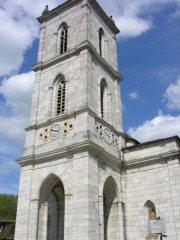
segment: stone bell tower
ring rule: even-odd
[[[95,240],[101,239],[112,240],[123,239],[121,179],[121,147],[123,143],[122,132],[120,85],[121,76],[118,72],[117,62],[116,35],[119,31],[111,17],[108,17],[99,5],[96,0],[69,0],[50,11],[47,6],[38,20],[41,25],[40,40],[37,64],[33,68],[35,76],[30,122],[26,132],[26,139],[23,154],[18,161],[21,167],[18,207],[15,240]]]

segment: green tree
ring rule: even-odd
[[[17,195],[5,194],[0,194],[0,219],[13,220],[15,220],[16,216],[17,204]]]

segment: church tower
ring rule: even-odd
[[[123,228],[121,174],[121,167],[122,163],[121,150],[123,143],[120,92],[120,81],[122,77],[118,72],[117,59],[116,36],[119,32],[112,18],[107,16],[96,0],[69,0],[52,10],[48,10],[47,6],[38,20],[41,25],[38,59],[37,63],[33,68],[35,76],[30,122],[26,132],[26,139],[23,154],[18,161],[21,167],[18,205],[15,240],[113,240],[124,239]]]

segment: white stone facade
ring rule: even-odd
[[[124,210],[126,225],[126,239],[144,239],[144,236],[147,236],[147,210],[145,207],[145,203],[149,200],[154,203],[156,210],[156,217],[159,217],[166,221],[167,239],[180,240],[180,231],[179,227],[180,221],[180,180],[180,160],[179,156],[180,150],[180,142],[178,137],[173,137],[167,139],[159,140],[145,144],[141,144],[124,149],[124,162],[125,166],[124,168],[123,187],[125,192],[124,197]]]
[[[141,240],[150,239],[147,233],[147,213],[146,202],[151,201],[155,206],[157,215],[166,221],[168,240],[180,240],[180,190],[179,185],[180,181],[179,160],[180,141],[178,137],[166,139],[144,144],[140,144],[123,133],[121,114],[121,104],[119,91],[121,76],[117,71],[117,56],[115,35],[119,32],[112,19],[107,16],[95,0],[70,0],[56,8],[43,14],[38,20],[41,24],[40,44],[37,64],[32,68],[35,72],[35,78],[30,123],[27,129],[25,145],[22,157],[17,161],[21,166],[20,182],[15,240],[131,240],[136,239]],[[57,114],[57,88],[59,79],[65,80],[65,92],[61,101],[65,107],[62,114]],[[62,43],[67,45],[67,49],[60,55],[62,40],[61,27],[64,23],[68,28],[67,39]],[[99,36],[99,29],[103,29],[102,40]]]

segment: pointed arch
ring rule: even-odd
[[[64,75],[60,74],[59,73],[55,79],[54,83],[55,87],[56,103],[56,115],[60,115],[64,113],[65,109],[66,101],[66,84]]]
[[[99,53],[102,57],[103,55],[103,44],[104,32],[102,28],[99,28],[98,32],[98,36],[99,40],[98,38],[99,48]]]
[[[106,180],[104,184],[103,193],[103,199],[104,225],[104,240],[116,240],[118,239],[119,225],[119,217],[118,206],[117,193],[117,189],[116,184],[114,180],[110,175]]]
[[[102,196],[103,195],[104,187],[105,183],[108,178],[112,178],[114,182],[116,190],[117,196],[118,201],[121,201],[120,188],[119,190],[118,182],[119,182],[112,174],[108,173],[104,175],[99,185],[99,196]]]
[[[144,205],[144,207],[147,212],[148,220],[155,220],[156,218],[156,209],[154,203],[152,201],[148,200]]]
[[[43,239],[51,240],[52,239],[64,240],[64,223],[65,201],[65,194],[64,187],[62,182],[58,177],[53,174],[50,174],[45,180],[42,184],[40,189],[39,196],[39,211],[38,232],[38,240]]]
[[[101,118],[102,118],[107,121],[110,121],[110,103],[111,99],[110,98],[110,94],[108,90],[108,86],[105,78],[102,78],[100,84],[100,114]]]
[[[144,209],[145,221],[145,235],[147,239],[157,239],[158,235],[157,234],[153,234],[149,233],[148,232],[147,222],[151,220],[156,220],[156,209],[155,205],[151,200],[147,200],[144,205]]]
[[[52,173],[50,173],[43,181],[41,184],[39,191],[39,197],[40,201],[46,201],[47,199],[47,197],[52,189],[52,187],[56,185],[56,183],[61,182],[61,183],[64,189],[64,184],[62,180],[62,179],[59,178],[56,174]]]
[[[62,54],[66,52],[67,51],[68,39],[68,25],[64,22],[60,25],[59,30],[59,32],[58,30],[60,37],[60,54]]]
[[[59,82],[57,90],[57,105],[56,114],[59,115],[64,113],[65,107],[65,100],[66,86],[65,81],[61,81],[63,82]]]

